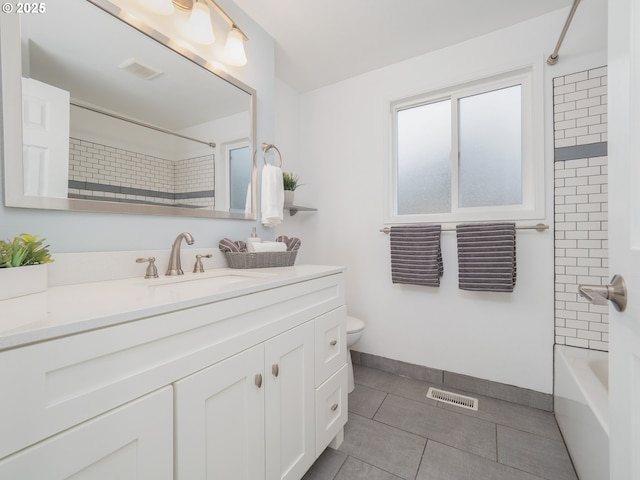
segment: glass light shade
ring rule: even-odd
[[[212,27],[209,8],[204,2],[196,2],[193,6],[192,12],[189,20],[187,24],[187,31],[191,40],[198,43],[207,45],[214,43],[215,39]]]
[[[234,27],[230,30],[224,50],[224,55],[226,63],[233,66],[243,66],[247,64],[247,59],[244,48],[244,39],[242,33],[236,28]]]
[[[171,0],[144,0],[143,5],[150,11],[156,14],[163,15],[171,15],[174,11],[174,6]]]

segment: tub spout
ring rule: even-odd
[[[183,272],[181,268],[180,249],[183,238],[189,246],[195,242],[191,234],[187,232],[183,232],[177,236],[172,246],[170,255],[169,264],[165,275],[170,276],[183,275]]]

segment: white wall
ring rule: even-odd
[[[299,214],[277,229],[279,233],[301,236],[305,261],[347,265],[347,296],[349,313],[363,319],[368,326],[356,349],[381,356],[550,393],[552,389],[552,353],[554,338],[553,232],[519,231],[517,240],[518,280],[514,294],[465,292],[458,289],[455,234],[443,233],[444,277],[440,288],[392,285],[390,277],[389,238],[378,231],[389,217],[390,101],[501,70],[531,57],[543,62],[554,47],[569,10],[565,9],[455,46],[409,60],[301,95],[297,102],[289,88],[277,84],[278,120],[285,116],[281,109],[291,108],[291,118],[299,117],[299,142],[296,147],[290,129],[283,137],[278,129],[275,141],[293,152],[286,169],[295,170],[306,185],[296,192],[297,203],[318,207],[317,214]],[[553,156],[551,79],[566,69],[577,72],[579,64],[588,68],[606,64],[606,1],[582,2],[560,53],[560,65],[545,68],[545,157],[536,160],[545,163],[545,224],[553,224]]]
[[[9,238],[24,232],[36,234],[46,238],[53,253],[74,252],[138,250],[169,248],[178,233],[185,231],[191,232],[196,241],[193,248],[217,246],[219,240],[225,236],[239,239],[248,237],[252,226],[256,226],[261,237],[268,238],[273,236],[273,231],[264,231],[258,221],[229,220],[130,215],[38,210],[5,207],[0,206],[0,238]],[[230,0],[220,0],[220,4],[241,27],[250,39],[246,44],[248,63],[245,67],[229,69],[229,73],[258,91],[257,108],[258,123],[256,145],[266,142],[272,143],[274,136],[274,43],[272,38]],[[4,179],[0,183],[0,195],[4,197]],[[209,60],[216,62],[211,54]]]

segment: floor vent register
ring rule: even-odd
[[[468,409],[478,411],[478,399],[462,395],[431,387],[428,390],[426,397],[432,399],[442,402]]]

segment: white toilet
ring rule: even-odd
[[[346,317],[347,322],[346,326],[347,338],[347,345],[348,375],[348,392],[350,393],[355,389],[354,381],[353,366],[352,364],[350,348],[361,338],[366,324],[360,319],[349,316]]]

